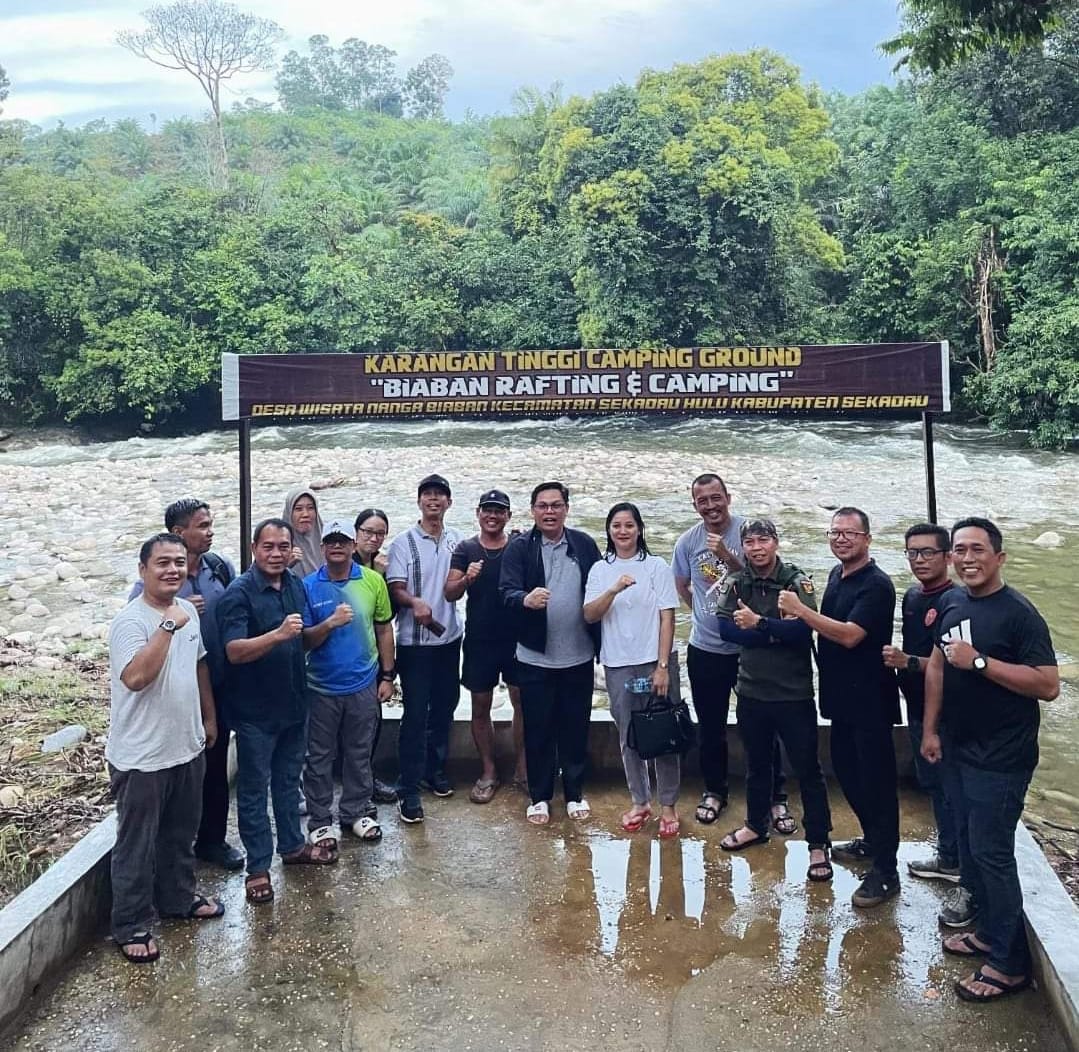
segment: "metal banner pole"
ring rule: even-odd
[[[238,421],[239,474],[240,504],[240,549],[241,570],[246,572],[251,562],[251,531],[252,527],[251,514],[251,418],[245,417]]]
[[[927,516],[930,523],[937,524],[937,503],[933,435],[933,414],[925,411],[922,415],[923,433],[923,445],[927,502]]]

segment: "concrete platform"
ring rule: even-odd
[[[839,866],[834,884],[806,886],[802,833],[733,857],[719,850],[718,840],[741,816],[739,795],[713,828],[686,821],[681,839],[660,842],[652,824],[643,834],[624,835],[616,822],[626,803],[624,786],[612,779],[589,792],[596,814],[587,823],[571,823],[557,802],[551,826],[539,830],[524,823],[525,797],[503,790],[489,806],[426,797],[427,823],[405,828],[384,808],[385,839],[377,846],[347,841],[337,867],[273,869],[278,901],[263,908],[244,903],[241,877],[206,871],[204,889],[222,895],[229,909],[224,919],[199,925],[170,922],[161,929],[162,960],[139,969],[123,962],[109,941],[99,938],[21,1022],[4,1047],[23,1050],[270,1050],[670,1050],[817,1050],[869,1052],[964,1049],[982,1052],[1063,1052],[1067,1045],[1041,992],[1029,992],[1000,1005],[968,1006],[955,999],[950,983],[970,969],[941,953],[935,916],[945,887],[907,879],[900,898],[874,911],[858,912],[848,903],[858,875]],[[931,820],[923,799],[904,795],[904,859],[923,853]],[[836,838],[855,831],[851,813],[835,804]],[[698,784],[685,786],[683,811],[688,817]]]

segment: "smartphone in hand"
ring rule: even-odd
[[[437,637],[441,637],[446,631],[446,627],[439,622],[432,620],[427,626],[430,632]]]

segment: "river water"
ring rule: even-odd
[[[256,518],[281,512],[284,492],[296,482],[344,481],[318,495],[323,519],[351,519],[363,506],[376,505],[390,513],[392,535],[415,518],[415,482],[433,470],[449,478],[456,498],[447,522],[470,533],[476,497],[494,485],[509,492],[522,524],[528,524],[527,497],[536,481],[559,478],[571,488],[571,523],[601,537],[605,510],[617,500],[631,499],[640,505],[653,551],[669,558],[677,535],[696,520],[689,499],[689,481],[705,470],[726,478],[736,512],[772,516],[782,533],[782,554],[823,582],[833,561],[824,536],[832,505],[853,504],[867,510],[873,523],[873,554],[902,592],[910,581],[902,550],[904,528],[926,514],[920,426],[912,423],[789,422],[750,420],[659,422],[620,419],[501,422],[378,422],[253,430],[253,513]],[[239,554],[238,471],[235,433],[215,432],[181,439],[140,438],[80,446],[49,444],[0,453],[0,490],[4,495],[5,536],[0,539],[0,599],[15,582],[29,583],[47,612],[30,619],[23,601],[0,602],[0,628],[40,631],[51,624],[54,639],[99,634],[134,578],[138,543],[160,527],[161,508],[181,495],[196,495],[211,502],[217,518],[215,549],[234,558]],[[989,515],[1003,528],[1008,556],[1006,579],[1032,599],[1049,623],[1066,680],[1060,697],[1043,707],[1042,760],[1028,801],[1031,812],[1073,825],[1079,812],[1079,665],[1079,456],[1032,451],[1017,441],[979,429],[937,426],[938,512],[943,523],[968,514]],[[1060,534],[1063,545],[1051,550],[1032,543],[1047,530]],[[71,556],[78,575],[57,582],[56,563]],[[686,637],[688,617],[680,617],[679,636]]]

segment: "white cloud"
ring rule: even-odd
[[[543,88],[561,81],[569,93],[593,91],[621,80],[632,81],[642,67],[663,68],[676,61],[694,61],[706,54],[761,45],[800,55],[808,77],[836,86],[848,83],[835,76],[835,53],[851,54],[850,67],[865,66],[864,82],[878,78],[880,66],[864,36],[851,48],[847,35],[858,32],[858,21],[894,19],[894,0],[857,0],[859,19],[851,16],[851,0],[770,0],[752,5],[740,0],[399,0],[377,4],[369,0],[235,0],[241,8],[276,21],[287,33],[278,54],[294,49],[304,52],[308,37],[322,32],[337,46],[350,35],[395,49],[402,72],[432,50],[447,55],[456,70],[448,104],[452,113],[506,111],[515,88],[525,84]],[[141,11],[153,0],[107,0],[104,8],[68,0],[35,0],[38,13],[0,19],[1,60],[13,81],[4,116],[37,122],[126,107],[132,115],[179,110],[201,116],[207,104],[196,82],[185,73],[160,69],[115,44],[117,30],[142,26]],[[273,74],[260,73],[228,82],[229,101],[251,96],[274,100]],[[817,69],[804,56],[815,48],[823,55]],[[50,14],[59,5],[70,10]]]

